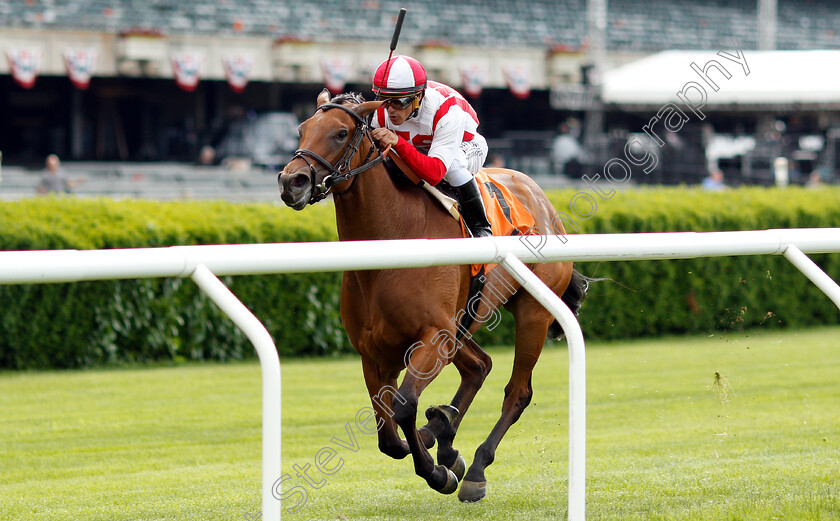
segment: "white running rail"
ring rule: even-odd
[[[840,287],[804,254],[840,252],[840,228],[786,229],[755,231],[576,235],[564,236],[554,235],[468,239],[376,241],[195,246],[109,250],[0,251],[0,284],[24,284],[136,278],[191,277],[244,332],[256,348],[262,369],[263,397],[262,520],[281,519],[281,504],[272,494],[272,485],[281,475],[281,403],[280,364],[275,345],[263,326],[216,277],[226,275],[240,275],[377,269],[499,262],[556,317],[568,338],[570,363],[569,432],[569,521],[582,521],[585,517],[585,362],[584,341],[578,322],[566,306],[522,263],[571,261],[647,260],[746,255],[784,255],[840,307]]]

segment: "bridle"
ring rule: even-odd
[[[316,112],[336,108],[343,110],[357,122],[351,142],[345,149],[343,156],[334,165],[318,154],[308,149],[299,149],[295,151],[292,160],[300,158],[309,166],[311,186],[310,198],[307,204],[313,204],[326,198],[331,192],[333,187],[353,177],[351,185],[346,189],[332,195],[343,195],[350,191],[358,179],[359,174],[384,161],[385,156],[381,154],[370,162],[371,155],[378,150],[373,139],[370,134],[370,127],[368,121],[346,106],[334,103],[325,103],[317,107]],[[356,153],[363,137],[368,137],[372,145],[362,163],[358,168],[350,170],[349,165]],[[324,178],[321,184],[316,185],[316,167],[309,159],[313,160],[318,164],[328,170],[329,174]]]

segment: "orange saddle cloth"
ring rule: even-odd
[[[536,223],[535,219],[522,203],[512,193],[507,187],[494,180],[482,170],[474,174],[480,189],[489,222],[494,235],[496,236],[527,235],[531,233]],[[472,277],[493,268],[496,264],[486,265],[471,265]],[[464,237],[470,237],[462,217],[461,224]]]

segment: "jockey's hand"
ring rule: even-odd
[[[389,145],[396,146],[398,142],[398,137],[395,132],[385,128],[376,128],[372,130],[372,134],[373,138],[380,142],[381,146],[385,147]]]

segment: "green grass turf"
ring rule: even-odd
[[[800,331],[735,333],[594,344],[587,347],[587,519],[646,520],[840,520],[840,326]],[[257,520],[260,506],[260,371],[256,362],[62,372],[0,373],[0,520]],[[283,518],[298,520],[566,519],[568,463],[568,356],[564,344],[547,347],[533,376],[534,401],[503,441],[488,472],[488,499],[472,505],[432,491],[414,473],[410,460],[394,461],[378,453],[375,436],[361,432],[353,423],[356,412],[369,404],[358,359],[294,360],[283,362],[283,467],[291,476],[282,489],[289,493]],[[456,443],[470,463],[474,450],[498,418],[503,389],[511,370],[512,349],[493,349],[494,369],[461,427]],[[449,401],[456,385],[457,372],[450,367],[421,397],[421,406]],[[326,446],[338,452],[330,464],[342,466],[326,476],[314,467],[315,455]],[[309,464],[308,474],[320,488],[309,485],[293,470]],[[359,448],[355,451],[345,425],[349,424]]]

